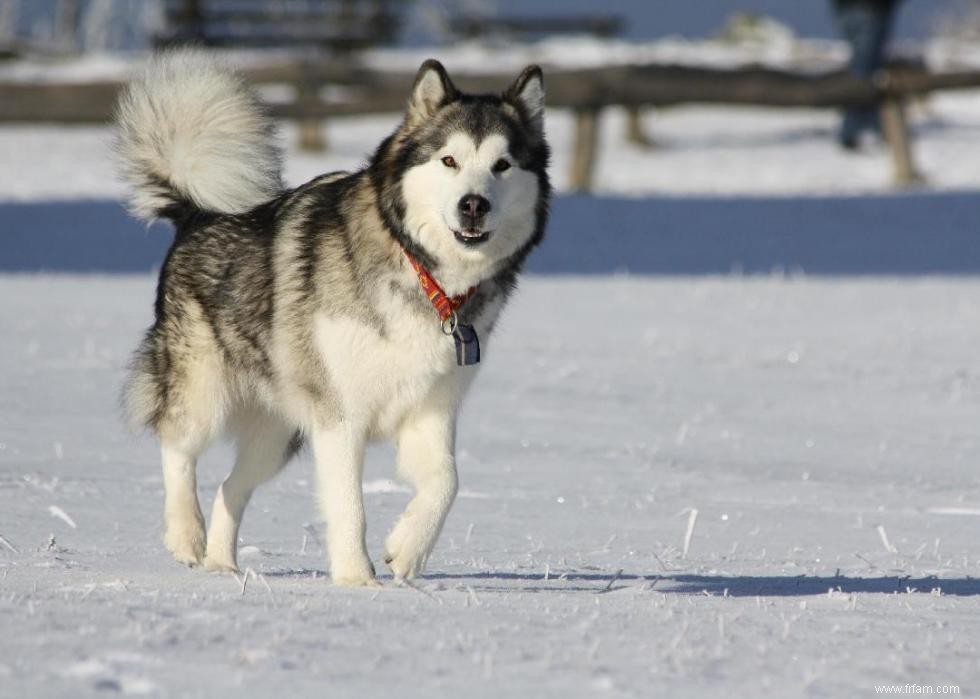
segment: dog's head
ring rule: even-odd
[[[375,182],[386,222],[405,247],[452,277],[454,270],[466,276],[492,274],[504,263],[519,263],[544,234],[550,188],[547,172],[549,152],[544,133],[544,89],[542,71],[536,66],[527,67],[501,95],[468,95],[458,90],[439,61],[429,60],[423,64],[416,77],[403,124],[379,149],[374,161]]]

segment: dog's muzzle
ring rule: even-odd
[[[491,231],[483,230],[481,225],[484,219],[491,209],[491,204],[489,200],[479,194],[467,194],[461,198],[458,204],[458,215],[463,226],[461,230],[453,230],[454,235],[458,241],[467,246],[479,245],[489,239]]]

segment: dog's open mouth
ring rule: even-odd
[[[474,246],[479,245],[485,242],[490,238],[492,231],[482,231],[475,229],[466,229],[458,230],[452,229],[455,238],[461,243],[468,246]]]

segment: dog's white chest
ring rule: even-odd
[[[328,372],[332,387],[338,392],[345,413],[365,422],[374,436],[389,437],[408,411],[423,402],[438,381],[461,377],[462,371],[456,365],[453,339],[442,333],[437,315],[433,312],[431,324],[419,323],[417,316],[397,308],[398,302],[391,308],[381,316],[383,323],[379,325],[347,317],[319,317],[315,326],[318,349]]]

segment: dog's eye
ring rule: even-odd
[[[442,164],[450,168],[454,168],[454,169],[458,167],[457,163],[452,156],[446,156],[441,159]]]
[[[492,169],[496,173],[500,173],[504,172],[510,168],[511,164],[507,159],[501,158],[494,164]]]

